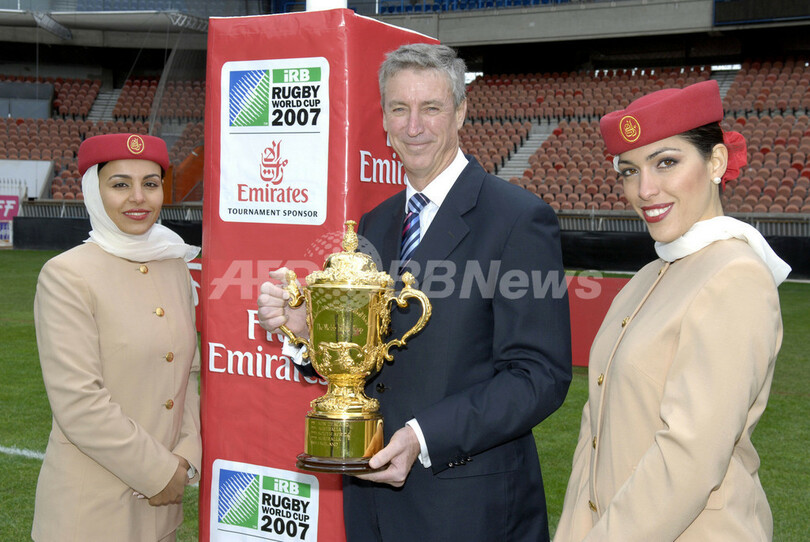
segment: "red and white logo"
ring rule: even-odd
[[[0,220],[11,220],[18,215],[19,208],[19,196],[4,195],[0,195]]]
[[[283,178],[283,169],[288,163],[287,159],[282,160],[280,147],[281,141],[273,141],[269,146],[265,148],[262,154],[260,170],[260,175],[262,180],[269,182],[275,185],[279,184]]]

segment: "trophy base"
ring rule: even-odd
[[[370,458],[383,448],[383,419],[378,413],[367,413],[346,418],[332,418],[311,412],[306,417],[305,451],[297,457],[296,467],[312,471],[345,474],[359,474],[375,472],[382,469],[371,469],[368,465]]]
[[[297,456],[296,468],[317,472],[353,475],[377,472],[384,469],[371,469],[368,464],[370,458],[362,458],[353,460],[312,456],[306,453],[302,453]]]

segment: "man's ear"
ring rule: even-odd
[[[467,102],[466,97],[461,103],[456,110],[457,122],[457,129],[461,129],[463,126],[466,118]]]

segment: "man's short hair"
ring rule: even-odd
[[[407,69],[438,70],[446,74],[449,81],[454,100],[454,105],[457,109],[466,98],[466,89],[465,80],[466,66],[464,61],[458,57],[453,49],[444,45],[436,44],[417,43],[404,45],[395,50],[388,53],[379,70],[379,83],[382,105],[385,106],[385,87],[389,79],[402,70]]]

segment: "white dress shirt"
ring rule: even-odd
[[[428,204],[424,206],[419,215],[420,227],[420,241],[425,235],[443,202],[463,170],[469,162],[459,148],[456,156],[449,166],[428,184],[422,192],[429,200]],[[429,468],[431,464],[425,439],[417,420],[414,418],[405,423],[414,430],[420,445],[419,460],[425,468]],[[309,360],[302,357],[303,347],[291,345],[285,336],[281,354],[291,358],[296,365],[309,365]],[[407,204],[411,197],[417,192],[405,175],[406,189],[405,210],[407,214]]]
[[[426,233],[440,207],[457,179],[468,164],[468,161],[459,148],[457,155],[448,167],[439,174],[436,178],[432,180],[422,192],[430,201],[421,211],[419,215],[420,227],[420,240]],[[417,192],[410,183],[406,175],[405,179],[406,187],[405,210],[406,214],[408,202],[413,195]]]

